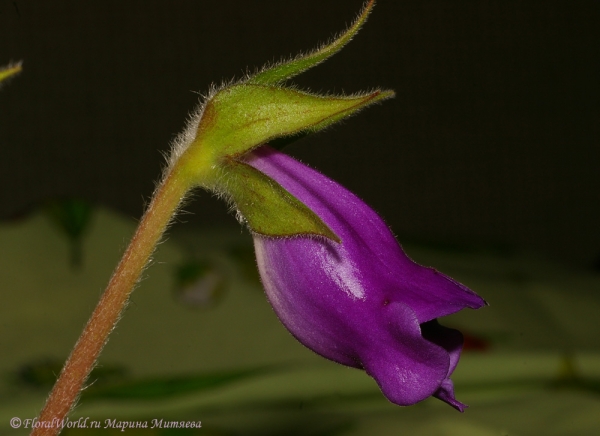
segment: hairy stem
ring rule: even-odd
[[[176,171],[171,171],[160,184],[131,241],[109,282],[106,289],[68,359],[38,419],[39,426],[32,431],[31,436],[54,436],[62,430],[59,424],[73,407],[83,386],[111,332],[114,328],[144,268],[177,208],[188,190],[188,185],[182,181],[182,177],[177,177]]]

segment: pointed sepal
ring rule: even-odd
[[[249,79],[248,83],[267,85],[276,85],[297,75],[317,65],[332,56],[343,48],[357,33],[366,21],[373,8],[375,1],[370,0],[365,6],[355,21],[350,27],[331,42],[307,54],[298,56],[291,60],[274,65],[261,71]]]
[[[227,186],[226,194],[230,197],[242,219],[246,222],[253,233],[271,237],[287,237],[299,235],[315,235],[325,237],[340,243],[338,236],[310,209],[275,181],[246,163],[232,159],[227,161],[223,169],[225,171],[224,182]]]
[[[261,145],[277,138],[295,135],[303,131],[315,132],[374,103],[394,95],[391,91],[375,91],[371,93],[354,96],[322,96],[310,94],[293,89],[246,84],[238,84],[219,91],[206,104],[194,143],[190,148],[190,154],[197,145],[199,153],[210,153],[215,160],[226,157],[240,156]]]

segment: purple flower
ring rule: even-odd
[[[363,369],[375,379],[383,393],[390,401],[399,405],[411,405],[434,395],[462,412],[466,406],[455,399],[451,376],[458,362],[463,340],[459,331],[441,326],[436,318],[454,313],[466,307],[475,309],[486,305],[485,301],[468,288],[431,268],[422,267],[407,257],[382,219],[356,196],[335,182],[288,156],[268,147],[261,147],[247,157],[248,163],[277,182],[316,213],[341,239],[341,244],[322,237],[269,238],[254,234],[254,242],[259,270],[266,293],[275,311],[283,323],[300,342],[320,355],[347,366]]]

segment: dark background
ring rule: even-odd
[[[600,1],[516,1],[498,0],[414,1],[380,0],[364,29],[353,42],[331,60],[294,80],[299,86],[317,91],[352,92],[379,87],[395,89],[397,97],[333,128],[288,147],[287,151],[349,187],[382,214],[401,240],[420,239],[452,244],[497,244],[532,249],[574,265],[591,268],[600,256],[600,171],[600,85]],[[316,47],[353,20],[363,0],[172,1],[72,0],[0,1],[0,64],[24,59],[24,72],[0,92],[0,217],[10,217],[51,197],[79,197],[115,208],[132,217],[139,217],[160,173],[169,142],[183,128],[186,117],[210,84],[237,77],[272,60]],[[186,208],[195,214],[183,216],[188,225],[234,223],[225,206],[203,192]]]

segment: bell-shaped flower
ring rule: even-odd
[[[454,313],[466,307],[475,309],[486,305],[485,301],[469,289],[436,270],[418,265],[405,254],[387,226],[375,212],[351,192],[325,176],[288,156],[268,147],[260,147],[246,157],[247,163],[279,184],[316,214],[337,236],[340,242],[321,236],[303,236],[275,238],[254,233],[254,242],[259,270],[266,293],[275,311],[283,323],[300,342],[322,356],[344,365],[363,369],[375,379],[384,394],[390,401],[399,405],[412,405],[433,395],[461,411],[466,407],[455,399],[450,377],[458,362],[463,340],[461,332],[438,325],[437,318]]]
[[[259,269],[269,299],[284,324],[303,344],[327,358],[346,365],[364,369],[375,378],[384,393],[392,402],[402,405],[413,404],[433,395],[461,410],[465,407],[455,400],[450,376],[457,365],[462,344],[461,333],[438,325],[437,318],[456,312],[465,307],[478,308],[486,303],[470,290],[437,271],[417,265],[406,256],[385,224],[370,208],[343,187],[289,157],[263,145],[278,143],[321,130],[373,104],[394,97],[394,92],[380,89],[348,96],[317,95],[284,85],[287,80],[327,59],[347,44],[365,22],[375,2],[370,0],[352,25],[332,42],[306,54],[264,69],[242,81],[213,90],[192,118],[186,130],[175,142],[164,180],[175,180],[189,188],[200,187],[213,191],[229,201],[241,220],[247,224],[254,237]]]

